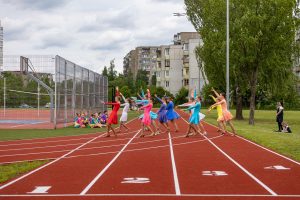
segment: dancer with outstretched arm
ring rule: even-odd
[[[194,135],[200,134],[200,133],[197,128],[198,124],[200,123],[199,114],[201,107],[201,103],[200,105],[201,99],[201,97],[197,97],[196,103],[188,108],[186,109],[189,110],[194,110],[194,111],[190,117],[189,120],[189,126],[185,137],[189,137],[191,132],[191,128],[192,129],[194,130],[196,134]]]
[[[166,114],[168,121],[170,121],[175,127],[175,132],[178,132],[178,126],[176,122],[176,120],[180,117],[174,110],[174,104],[171,98],[170,97],[166,97],[167,106],[166,109],[167,110]]]
[[[148,104],[141,107],[141,108],[139,109],[144,110],[144,114],[142,120],[142,135],[141,133],[140,137],[144,137],[145,136],[144,132],[144,128],[145,126],[151,131],[151,135],[149,136],[153,136],[155,135],[155,131],[154,133],[151,127],[151,121],[150,112],[153,106],[153,104],[151,98],[148,98],[149,103]]]
[[[212,87],[212,90],[215,94],[216,95],[219,102],[217,102],[210,107],[210,109],[215,106],[220,105],[221,105],[222,109],[222,114],[223,118],[222,119],[224,122],[225,123],[227,122],[231,128],[233,133],[232,136],[235,136],[236,134],[236,132],[233,124],[231,120],[233,119],[233,118],[232,114],[228,111],[227,107],[227,103],[225,99],[225,94],[223,93],[217,93]],[[222,134],[225,134],[226,132],[226,128],[224,125],[224,131],[223,129]]]
[[[164,133],[170,132],[170,129],[168,125],[168,122],[166,114],[167,112],[166,108],[167,106],[165,98],[163,97],[160,99],[155,93],[154,97],[155,96],[157,100],[161,103],[161,106],[157,113],[158,115],[158,119],[161,125],[162,125],[166,128],[166,132]]]
[[[120,124],[118,133],[119,132],[120,133],[123,126],[128,132],[129,130],[130,129],[126,126],[125,122],[126,123],[128,119],[128,113],[131,102],[130,98],[125,99],[125,98],[121,92],[120,95],[125,103],[124,103],[119,106],[124,106],[121,117],[120,118]]]
[[[120,103],[119,98],[117,95],[115,98],[115,102],[103,102],[103,101],[101,102],[107,105],[112,105],[114,106],[112,112],[111,112],[107,121],[107,135],[104,137],[110,137],[110,135],[109,131],[112,130],[112,132],[113,132],[115,136],[117,136],[115,131],[113,127],[111,126],[114,124],[118,124],[118,118],[117,113],[119,109],[121,104]]]

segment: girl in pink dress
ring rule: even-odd
[[[221,121],[225,121],[223,122],[226,123],[227,122],[231,128],[234,136],[236,135],[236,133],[235,129],[231,120],[233,119],[233,117],[229,110],[228,112],[227,106],[227,102],[226,102],[224,93],[217,93],[213,88],[212,90],[215,94],[217,97],[218,100],[220,100],[210,107],[210,108],[214,107],[218,105],[221,105],[222,109],[222,117]],[[226,128],[225,123],[224,125],[223,123],[224,129],[222,130],[222,134],[225,134],[226,132]]]
[[[151,98],[148,98],[149,102],[147,105],[141,107],[141,108],[139,109],[144,110],[144,115],[142,121],[142,135],[141,133],[140,137],[144,137],[145,136],[144,133],[144,129],[145,125],[151,132],[151,135],[149,136],[154,136],[155,134],[152,129],[151,126],[151,119],[150,112],[153,106],[153,102],[152,102]]]

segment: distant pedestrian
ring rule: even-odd
[[[282,125],[284,113],[283,110],[284,110],[283,106],[283,102],[277,102],[277,110],[276,117],[276,121],[278,124],[278,131],[275,132],[281,132],[283,129]]]

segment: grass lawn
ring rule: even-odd
[[[20,175],[30,171],[48,162],[49,161],[35,161],[33,162],[24,162],[12,164],[2,165],[0,165],[0,183],[3,183],[10,179],[14,178]]]
[[[278,133],[273,130],[279,130],[275,118],[276,111],[257,110],[255,113],[255,126],[248,125],[249,110],[245,110],[243,114],[244,114],[245,120],[242,121],[236,120],[233,122],[238,134],[239,135],[252,141],[291,158],[300,162],[300,111],[284,111],[284,121],[288,123],[292,130],[292,134],[286,133]],[[216,120],[217,113],[214,109],[210,114],[206,115],[205,121],[212,124],[217,125]],[[207,109],[203,109],[202,112],[207,113]],[[235,115],[235,111],[231,110],[232,114]],[[228,125],[229,130],[230,132],[230,128]]]
[[[36,138],[43,138],[61,136],[71,136],[87,134],[92,133],[104,132],[106,131],[106,127],[102,128],[94,128],[96,129],[88,128],[73,128],[73,126],[69,126],[71,127],[62,128],[54,130],[48,129],[42,130],[44,129],[26,129],[22,130],[18,129],[11,129],[3,130],[5,129],[0,130],[0,141],[11,140],[31,139]],[[128,121],[140,115],[138,112],[133,111],[128,113]]]

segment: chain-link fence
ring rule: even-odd
[[[84,113],[88,114],[105,110],[106,106],[101,103],[101,101],[107,101],[108,78],[73,63],[59,56],[24,56],[27,60],[29,67],[24,70],[21,66],[20,56],[4,56],[4,63],[3,72],[0,81],[0,128],[51,128],[67,126],[72,122],[76,113]]]

